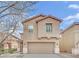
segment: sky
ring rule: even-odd
[[[38,2],[38,3],[34,5],[35,9],[35,10],[29,13],[29,16],[32,16],[40,14],[47,15],[51,15],[56,17],[60,19],[62,19],[62,23],[60,25],[60,29],[64,29],[71,25],[73,22],[77,22],[79,19],[79,1],[42,1]]]
[[[28,13],[28,15],[29,17],[41,14],[45,15],[49,15],[54,16],[62,20],[62,23],[60,25],[60,29],[64,30],[64,29],[68,28],[72,23],[73,25],[73,22],[79,22],[79,1],[41,1],[37,3],[38,4],[33,5],[35,10],[32,11]],[[22,24],[18,30],[20,30],[16,32],[23,32],[23,27]],[[27,16],[26,18],[28,18]],[[27,14],[27,13],[26,12],[26,14]]]

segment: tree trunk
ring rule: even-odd
[[[21,39],[20,44],[20,53],[23,53],[23,41]]]

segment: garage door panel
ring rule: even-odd
[[[37,42],[29,42],[28,45],[28,53],[54,53],[54,43],[45,43],[41,42],[43,43]]]

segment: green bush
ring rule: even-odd
[[[8,50],[9,53],[13,53],[17,51],[17,49],[13,48],[9,49]]]
[[[4,53],[4,49],[2,48],[0,48],[0,54],[3,54]]]
[[[8,53],[8,49],[4,49],[4,53]]]
[[[18,50],[14,48],[8,49],[0,48],[0,54],[7,53],[13,53],[17,51]]]

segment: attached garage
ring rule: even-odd
[[[41,53],[39,54],[43,53],[41,54],[48,53],[54,53],[54,51],[55,43],[53,42],[28,42],[28,53],[32,53],[30,54],[35,53],[36,54],[37,53]]]

